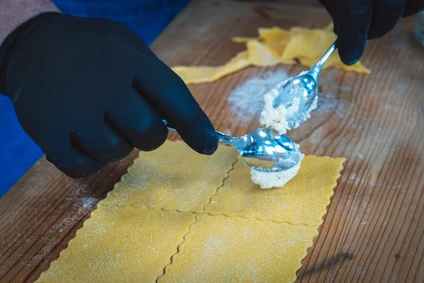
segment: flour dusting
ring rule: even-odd
[[[284,81],[289,77],[286,71],[282,69],[278,69],[275,71],[266,73],[261,76],[253,77],[249,79],[232,91],[228,97],[228,101],[231,102],[231,106],[230,111],[242,121],[251,121],[253,117],[258,116],[262,110],[264,105],[263,95],[266,93],[276,85]]]
[[[99,200],[97,198],[91,197],[84,197],[82,200],[82,202],[77,212],[78,213],[84,213],[84,214],[89,210],[93,209],[96,204],[97,204]]]

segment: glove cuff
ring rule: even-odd
[[[0,94],[4,94],[7,95],[6,87],[5,85],[7,73],[8,64],[9,60],[12,56],[13,51],[17,49],[22,43],[28,35],[32,33],[47,21],[53,17],[57,17],[63,15],[58,12],[46,12],[38,15],[32,18],[21,24],[13,31],[7,36],[3,42],[0,47]]]

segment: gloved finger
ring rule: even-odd
[[[72,143],[76,148],[100,162],[106,163],[120,161],[130,154],[133,149],[133,147],[130,142],[125,139],[107,120],[107,118],[98,120],[97,123],[90,124],[90,127],[85,130],[79,131],[73,134]]]
[[[424,1],[420,0],[415,0],[417,1],[407,1],[404,11],[402,18],[403,17],[408,17],[413,15],[419,12],[424,10]]]
[[[403,13],[404,9],[404,0],[378,0],[374,3],[373,10],[373,14],[369,32],[368,33],[368,39],[374,39],[379,38],[383,36],[393,29],[400,19]]]
[[[47,160],[57,167],[61,171],[68,176],[72,178],[79,178],[86,177],[97,174],[106,167],[106,163],[97,161],[79,150],[79,149],[72,145],[70,137],[62,137],[56,136],[55,138],[57,143],[62,145],[62,147],[53,149],[50,148],[45,151]]]
[[[146,151],[154,150],[163,144],[166,140],[168,131],[159,115],[139,93],[135,89],[131,89],[131,94],[122,99],[122,105],[117,105],[112,109],[108,110],[106,115],[113,125],[120,130],[125,137],[136,147],[141,150]]]
[[[332,15],[334,20],[335,33],[338,35],[338,39],[337,44],[340,57],[343,63],[347,65],[351,65],[357,62],[364,53],[365,48],[372,16],[373,6],[373,0],[358,0],[356,1],[334,1],[333,5],[335,10],[336,16]]]
[[[132,29],[128,28],[125,24],[119,23],[112,21],[112,24],[116,29],[118,23],[121,27],[119,30],[120,31],[115,34],[119,34],[120,38],[119,39],[128,43],[132,46],[136,47],[141,54],[148,54],[153,57],[157,58],[155,54],[153,52],[146,44],[141,37],[136,34]]]
[[[140,70],[146,69],[149,65],[149,72],[137,71],[134,77],[134,86],[156,110],[160,116],[167,120],[179,133],[185,142],[194,150],[203,154],[212,154],[217,149],[218,141],[213,125],[198,104],[183,81],[167,66],[159,60],[153,57],[145,57],[140,64]]]

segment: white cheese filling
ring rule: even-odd
[[[276,108],[274,106],[274,101],[281,91],[281,88],[285,85],[286,80],[269,91],[264,96],[264,107],[260,115],[259,121],[261,125],[274,130],[281,135],[287,134],[287,131],[298,127],[300,123],[310,118],[310,114],[317,106],[318,95],[314,100],[308,108],[305,107],[304,94],[305,89],[298,85],[293,85],[284,90],[283,102]],[[282,187],[294,177],[298,173],[301,163],[301,161],[292,168],[278,172],[263,172],[251,169],[251,177],[252,181],[263,189]],[[302,153],[300,160],[305,156]]]
[[[281,188],[293,178],[296,176],[300,168],[301,162],[304,156],[303,153],[298,163],[290,169],[278,172],[262,172],[251,168],[250,170],[251,178],[253,182],[261,187],[261,189]]]
[[[264,95],[264,107],[260,115],[259,122],[266,127],[274,130],[280,134],[286,134],[287,131],[298,127],[300,123],[310,118],[310,114],[317,106],[317,96],[309,107],[301,109],[305,102],[301,100],[301,92],[304,91],[301,87],[292,87],[287,95],[288,97],[292,96],[293,98],[290,105],[287,107],[282,104],[275,108],[273,104],[275,99],[279,93],[277,89],[273,89]]]

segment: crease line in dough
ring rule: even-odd
[[[189,224],[188,230],[183,236],[181,243],[177,245],[177,251],[170,257],[170,261],[163,269],[163,273],[154,281],[157,283],[160,279],[160,278],[164,276],[166,272],[166,270],[173,262],[174,257],[178,254],[179,254],[181,245],[185,243],[186,237],[191,231],[192,226],[197,222],[197,218],[198,218],[200,214],[199,214],[192,212],[195,215],[194,220],[190,225]],[[162,209],[164,211],[168,211],[163,209]]]
[[[248,217],[237,215],[217,214],[219,213],[214,214],[209,212],[203,212],[200,214],[207,215],[213,217],[224,216],[222,217],[231,218],[238,218],[250,220],[255,220],[261,222],[271,222],[277,224],[285,224],[293,226],[314,227],[318,227],[315,225],[311,225],[303,223],[295,223],[287,221],[276,221],[271,219],[252,217]]]
[[[219,216],[229,218],[238,218],[250,220],[255,220],[261,222],[271,222],[277,224],[285,224],[293,226],[316,227],[318,226],[314,225],[311,225],[303,223],[295,223],[287,221],[277,221],[270,219],[261,218],[253,217],[248,217],[237,215],[231,215],[215,213],[205,212],[198,213],[190,211],[183,211],[172,209],[159,208],[163,211],[170,211],[180,213],[189,213],[193,214],[197,216],[202,215],[207,215],[213,217],[217,217]],[[129,206],[127,207],[132,207],[137,208],[137,206]]]
[[[210,204],[214,196],[218,194],[218,190],[223,187],[227,179],[228,180],[230,177],[230,173],[234,170],[235,166],[239,161],[239,160],[237,157],[236,160],[232,163],[231,167],[227,172],[226,176],[223,179],[220,185],[216,188],[215,193],[212,194],[209,198],[208,202],[202,206],[200,215],[201,214],[205,214],[204,212],[204,208],[209,204]]]

